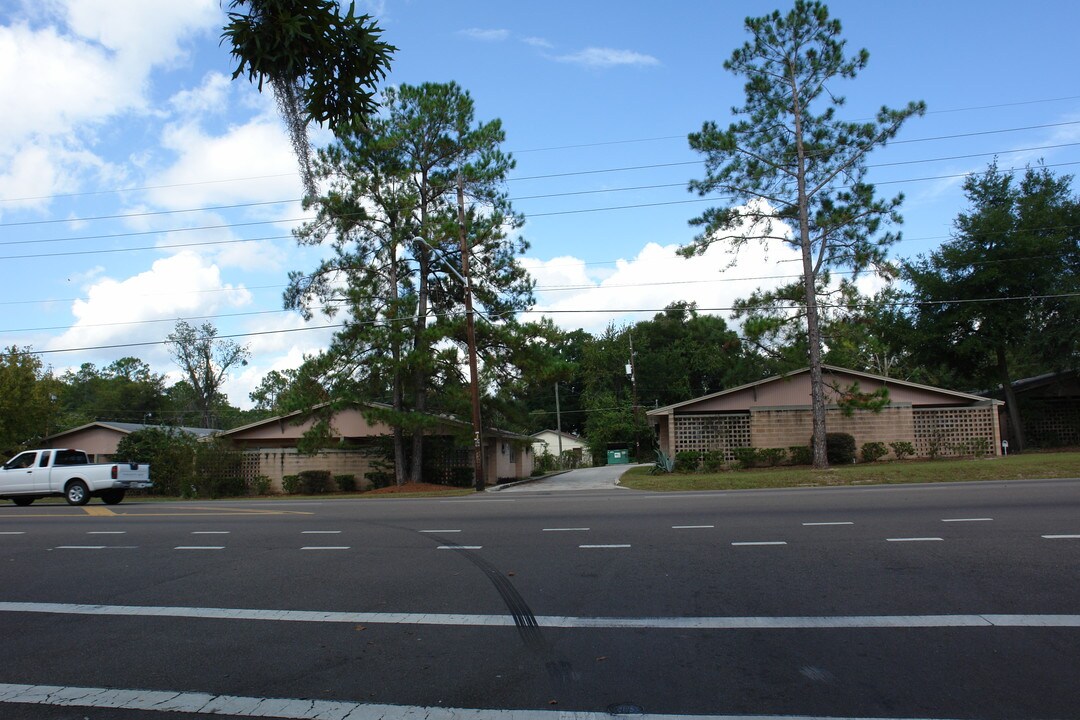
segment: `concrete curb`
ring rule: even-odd
[[[498,492],[505,489],[531,483],[564,474],[571,471],[567,470],[562,470],[537,476],[485,488],[485,492]]]

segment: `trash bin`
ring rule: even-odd
[[[627,449],[619,449],[617,450],[611,450],[607,451],[607,465],[625,464],[629,464],[629,454]]]

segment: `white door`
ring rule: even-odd
[[[37,457],[37,451],[30,451],[21,453],[5,463],[0,471],[0,494],[29,492],[34,489],[34,480],[33,476]]]

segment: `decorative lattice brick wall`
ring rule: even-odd
[[[299,454],[296,450],[289,448],[271,448],[244,451],[242,464],[245,480],[260,475],[270,478],[272,491],[280,493],[283,489],[282,484],[283,476],[296,475],[305,470],[329,470],[332,475],[350,474],[354,475],[358,488],[367,485],[363,474],[372,469],[370,457],[363,452],[343,450],[324,450],[313,456]]]
[[[726,460],[735,460],[733,448],[749,447],[751,443],[750,422],[750,414],[726,414],[722,415],[675,415],[675,452],[688,451],[723,451]]]
[[[1040,399],[1025,401],[1021,407],[1021,415],[1024,423],[1025,437],[1028,445],[1032,447],[1063,447],[1080,445],[1080,401],[1073,399]]]
[[[990,407],[970,408],[920,408],[914,410],[915,443],[916,455],[923,457],[959,457],[984,454],[994,455],[999,453],[995,410]]]

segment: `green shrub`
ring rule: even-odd
[[[833,465],[846,464],[851,464],[855,461],[856,453],[856,442],[854,437],[847,433],[826,433],[826,452],[828,462]]]
[[[300,477],[297,475],[285,475],[282,480],[283,493],[288,494],[296,494],[300,492]]]
[[[377,489],[389,486],[395,482],[394,475],[389,471],[381,470],[372,470],[364,473],[364,477],[371,485],[372,489]]]
[[[733,453],[741,468],[746,469],[753,468],[757,463],[759,459],[759,454],[757,448],[747,447],[742,447],[733,449]]]
[[[299,473],[301,491],[305,494],[320,494],[332,491],[332,473],[327,470],[306,470]]]
[[[708,473],[715,473],[724,469],[725,463],[725,457],[723,452],[714,450],[705,452],[702,458],[702,466],[704,471]]]
[[[475,482],[475,474],[473,468],[469,466],[455,466],[450,469],[449,480],[449,484],[454,487],[472,487]]]
[[[248,487],[250,494],[260,496],[270,494],[270,490],[272,486],[272,480],[268,476],[262,475],[258,475],[249,482]]]
[[[883,457],[889,452],[884,442],[868,442],[863,444],[861,451],[861,458],[863,462],[872,463]]]
[[[356,492],[356,480],[355,475],[351,474],[334,475],[334,481],[339,491],[344,492]]]
[[[790,462],[793,465],[812,465],[813,461],[813,454],[811,446],[792,446],[789,448]]]
[[[674,469],[675,473],[690,473],[697,472],[701,463],[702,455],[701,451],[681,451],[676,453]]]
[[[758,450],[757,455],[758,460],[763,464],[770,467],[778,465],[787,459],[787,450],[783,448],[765,448]]]
[[[898,460],[902,460],[906,456],[913,456],[915,451],[913,444],[911,442],[903,441],[896,441],[889,444]]]

